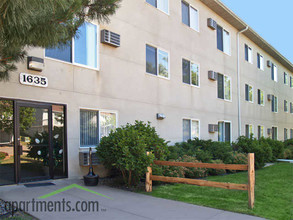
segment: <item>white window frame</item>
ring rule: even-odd
[[[230,50],[232,49],[231,42],[231,36],[230,31],[229,31],[225,28],[222,26],[218,24],[216,25],[219,26],[223,29],[222,36],[223,42],[222,42],[223,44],[223,51],[217,48],[217,33],[216,36],[216,47],[218,51],[220,51],[229,56],[231,56],[232,51]],[[224,39],[224,32],[225,30],[228,34],[229,32],[229,53],[226,53],[228,52],[224,50],[225,47],[224,42],[225,42]]]
[[[257,52],[257,56],[259,56],[259,60],[263,59],[262,60],[262,63],[260,60],[260,68],[259,69],[263,71],[264,71],[264,56],[262,54],[258,53]],[[258,63],[257,64],[258,66]]]
[[[189,84],[182,81],[183,83],[183,84],[192,86],[196,88],[200,88],[200,68],[200,64],[196,62],[193,62],[192,60],[182,57],[182,60],[185,60],[190,62],[190,82]],[[196,85],[192,84],[192,79],[191,68],[191,64],[195,64],[198,65],[199,70],[198,77],[198,83],[199,85]]]
[[[91,108],[83,107],[79,107],[79,117],[78,115],[79,119],[78,117],[79,124],[78,128],[79,136],[79,148],[82,149],[86,149],[90,147],[92,147],[93,146],[88,146],[82,147],[80,144],[81,139],[80,134],[80,112],[81,110],[94,111],[98,112],[98,120],[99,120],[98,122],[99,142],[101,138],[100,129],[100,116],[101,118],[100,114],[101,112],[106,113],[112,113],[116,115],[116,128],[118,128],[118,117],[119,119],[118,115],[118,111],[116,110],[101,109],[97,108]]]
[[[251,134],[253,134],[255,138],[254,128],[253,124],[247,124],[245,126],[245,133],[246,131],[246,126],[248,125],[249,127],[249,134],[248,138],[250,138]],[[252,133],[250,133],[250,132],[250,127],[252,131]],[[246,134],[245,135],[246,137]]]
[[[285,100],[284,101],[284,111],[285,113],[289,113],[289,110],[290,106],[288,100]],[[285,110],[285,101],[286,101],[286,103],[287,105],[286,104],[287,110],[286,112]]]
[[[157,68],[156,66],[157,73],[156,75],[146,72],[147,75],[151,75],[152,76],[170,80],[170,55],[169,51],[166,50],[156,46],[156,45],[146,42],[145,47],[148,45],[152,47],[156,48],[157,51],[156,56],[156,60]],[[168,54],[168,77],[166,77],[159,75],[159,61],[158,50],[162,51]],[[145,62],[147,58],[146,56],[146,52],[145,54]]]
[[[287,85],[289,84],[289,79],[290,81],[288,73],[286,72],[284,72],[284,84]]]
[[[265,94],[263,90],[259,89],[262,94],[263,92],[263,103],[264,104],[260,103],[260,106],[265,106]]]
[[[265,138],[266,137],[265,134],[265,130],[266,132],[265,126],[261,125],[259,125],[257,126],[257,130],[258,132],[258,127],[264,128],[263,129],[263,136],[262,136],[259,138],[264,137]],[[257,133],[257,135],[258,135],[258,134]]]
[[[97,43],[96,41],[97,49],[97,68],[96,68],[81,64],[75,62],[75,56],[74,58],[75,53],[74,48],[74,36],[71,40],[72,44],[71,46],[71,50],[72,62],[69,62],[61,60],[55,58],[47,57],[45,53],[46,49],[46,48],[43,50],[44,58],[48,60],[50,60],[57,61],[61,63],[68,64],[79,67],[81,67],[97,71],[101,70],[100,69],[100,34],[100,25],[96,24],[95,23],[86,21],[88,23],[95,25],[97,28]]]
[[[230,123],[230,143],[232,143],[232,134],[233,130],[232,125],[232,121],[224,120],[219,120],[217,124],[219,125],[220,122],[226,123]],[[218,142],[219,140],[219,134],[218,135]],[[218,133],[219,133],[219,129],[218,128]],[[224,138],[225,140],[225,136],[224,134]]]
[[[170,1],[168,0],[168,11],[166,12],[160,8],[158,7],[158,3],[157,2],[160,0],[156,0],[156,5],[157,6],[154,6],[149,3],[145,0],[145,4],[146,4],[157,9],[167,15],[171,15],[169,14],[170,8]]]
[[[290,88],[293,88],[293,77],[291,75],[289,79],[290,80],[289,85],[290,83]]]
[[[251,84],[245,84],[248,85],[248,100],[246,100],[250,103],[254,103],[254,91],[253,86],[249,85]],[[252,100],[249,100],[249,93],[251,87],[252,93]]]
[[[278,97],[277,96],[273,96],[273,99],[272,102],[274,102],[274,109],[272,109],[273,110],[272,112],[274,113],[278,113],[278,108],[279,106],[278,106]],[[275,108],[277,111],[275,111]],[[276,102],[275,102],[276,101]],[[276,105],[277,104],[277,105]],[[276,106],[277,106],[277,107]]]
[[[275,82],[278,82],[278,69],[276,65],[274,64],[273,63],[271,68],[274,69],[274,79],[271,79]],[[275,70],[274,68],[275,66]]]
[[[248,50],[248,58],[247,62],[251,64],[253,64],[253,48],[247,44],[244,44],[247,46]]]
[[[198,123],[198,132],[199,136],[196,138],[200,139],[200,120],[198,119],[186,117],[183,117],[181,121],[182,123],[182,130],[183,132],[183,120],[189,120],[190,122],[190,135],[191,139],[195,138],[196,137],[192,137],[192,121],[197,121]],[[184,141],[184,136],[182,132],[182,140]]]
[[[181,5],[182,3],[183,2],[189,6],[189,25],[186,25],[186,24],[182,22],[182,24],[183,24],[188,27],[197,32],[200,32],[200,28],[199,25],[200,27],[199,23],[200,24],[199,20],[200,16],[199,14],[199,10],[188,2],[184,0],[185,1],[181,1]],[[191,8],[197,11],[197,29],[195,29],[192,27],[191,26],[191,15],[190,17],[191,13]],[[182,13],[181,16],[182,18]],[[181,6],[182,8],[182,5]]]
[[[278,135],[279,137],[278,133],[279,135],[279,131],[278,126],[274,126],[273,124],[272,128],[272,132],[271,136],[273,140],[273,128],[276,128],[277,132],[277,139],[275,140],[279,140]]]
[[[224,98],[222,98],[224,99],[218,98],[218,94],[217,93],[217,98],[221,100],[223,100],[228,102],[232,102],[232,78],[229,76],[225,74],[220,73],[222,76],[223,74],[223,86]],[[225,98],[225,77],[229,78],[230,80],[230,95],[231,99],[230,100]],[[218,92],[218,88],[217,86],[217,90]]]

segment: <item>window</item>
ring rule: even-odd
[[[218,122],[219,131],[218,132],[218,141],[223,142],[231,142],[231,123],[229,122]]]
[[[272,99],[272,112],[273,112],[277,113],[278,111],[278,98],[275,96],[273,96]]]
[[[230,55],[230,37],[229,32],[222,28],[221,26],[217,25],[217,48],[227,54]]]
[[[253,103],[253,87],[247,84],[245,84],[245,100],[249,102]]]
[[[291,75],[290,78],[290,87],[293,88],[293,77]]]
[[[285,71],[284,73],[284,84],[287,85],[288,85],[288,75]]]
[[[199,86],[199,65],[187,60],[183,59],[182,61],[182,65],[183,81],[185,83],[196,86]]]
[[[169,14],[169,0],[146,0],[146,2],[162,11],[168,14]]]
[[[249,62],[249,63],[253,63],[252,48],[245,44],[245,60]]]
[[[290,104],[290,113],[293,113],[293,103],[291,101]]]
[[[245,134],[247,138],[249,138],[253,136],[253,125],[246,124],[248,125],[245,126]]]
[[[288,138],[288,129],[286,128],[284,128],[284,140],[285,142]]]
[[[190,139],[199,138],[199,121],[197,120],[187,119],[183,119],[183,141],[186,141]]]
[[[151,74],[161,76],[159,77],[169,78],[169,55],[168,53],[164,51],[148,45],[146,45],[146,72]]]
[[[277,127],[272,127],[272,139],[274,140],[278,140],[278,132]]]
[[[78,31],[78,36],[77,36],[65,45],[54,48],[46,48],[45,52],[45,56],[48,57],[76,64],[93,68],[98,68],[98,51],[97,44],[98,46],[97,39],[98,29],[96,25],[86,22],[81,26],[79,27]]]
[[[80,110],[80,147],[94,147],[98,145],[100,138],[109,135],[112,130],[115,130],[116,126],[116,122],[117,118],[116,113],[104,112],[89,110]]]
[[[264,60],[263,56],[258,53],[257,56],[257,67],[262,70],[264,70]]]
[[[288,112],[288,101],[286,100],[284,100],[284,112]]]
[[[182,22],[193,29],[197,31],[199,31],[198,10],[197,10],[189,5],[189,4],[183,1],[182,2]]]
[[[290,139],[293,139],[293,129],[290,129]]]
[[[259,138],[264,137],[264,126],[259,125],[258,128],[258,139],[261,139]]]
[[[258,89],[258,104],[264,106],[264,92],[262,90]]]
[[[218,98],[226,100],[231,101],[232,97],[231,96],[231,78],[225,75],[218,73]]]
[[[276,83],[278,81],[277,74],[277,68],[275,64],[272,64],[272,70],[271,74],[272,80],[274,80]]]

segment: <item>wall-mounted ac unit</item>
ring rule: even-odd
[[[211,18],[208,18],[207,23],[208,27],[212,29],[213,30],[215,30],[217,27],[217,22]]]
[[[89,153],[87,152],[79,152],[79,162],[80,166],[89,166]],[[99,161],[96,153],[92,153],[92,165],[99,165]]]
[[[272,128],[268,128],[267,130],[267,134],[270,135],[272,134]]]
[[[217,79],[217,72],[213,71],[208,71],[208,78],[211,80],[216,81]]]
[[[273,95],[272,94],[268,94],[267,97],[268,101],[272,101],[273,97]]]
[[[218,132],[218,125],[216,124],[210,124],[208,125],[209,133],[213,133]]]
[[[101,31],[101,43],[107,44],[111,46],[118,47],[120,47],[120,35],[115,33],[108,30],[105,30],[105,29]]]
[[[267,62],[267,66],[270,67],[272,67],[272,63],[269,59]]]

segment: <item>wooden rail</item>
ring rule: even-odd
[[[146,179],[146,183],[145,187],[147,192],[152,192],[152,181],[158,181],[174,183],[182,183],[203,186],[215,187],[219,188],[239,190],[244,190],[248,191],[248,204],[249,208],[254,208],[254,190],[255,180],[254,157],[254,153],[248,153],[248,165],[228,164],[221,164],[199,163],[182,162],[160,161],[154,161],[154,164],[158,165],[171,166],[189,167],[204,168],[220,169],[239,170],[248,170],[248,184],[240,184],[220,182],[216,182],[204,180],[194,179],[183,178],[171,177],[152,175],[152,168],[150,167],[147,168]],[[146,153],[149,154],[149,152]]]

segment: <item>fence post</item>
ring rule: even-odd
[[[254,206],[255,194],[254,190],[255,186],[255,174],[254,157],[254,153],[249,153],[248,156],[248,201],[249,199],[248,204],[249,208],[253,209]]]
[[[152,182],[151,177],[152,173],[152,169],[151,167],[147,167],[147,171],[146,176],[145,186],[146,192],[152,192]],[[147,155],[149,155],[149,152],[147,152]]]

